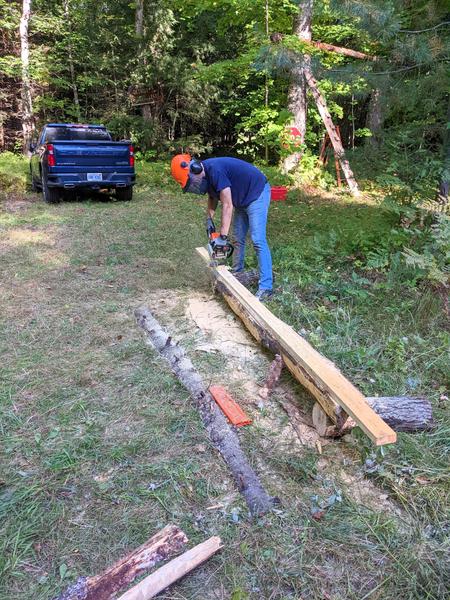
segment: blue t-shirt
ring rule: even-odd
[[[217,197],[222,190],[228,187],[231,187],[232,202],[234,207],[238,208],[242,208],[246,207],[258,198],[262,193],[267,182],[266,176],[253,165],[242,160],[230,157],[222,157],[207,159],[202,161],[208,183],[208,192],[212,197]]]

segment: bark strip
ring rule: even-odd
[[[207,390],[200,376],[185,353],[181,346],[172,341],[171,337],[165,332],[147,307],[141,307],[134,312],[139,326],[143,328],[155,349],[168,361],[175,375],[190,393],[211,441],[220,453],[231,472],[239,491],[243,495],[252,515],[259,515],[271,510],[273,502],[271,497],[267,494],[257,476],[249,464],[240,446],[237,434],[228,424],[225,417]]]
[[[183,531],[174,525],[170,524],[157,533],[141,546],[118,561],[101,574],[97,576],[80,578],[55,600],[109,600],[119,592],[133,583],[137,576],[150,569],[158,563],[172,557],[179,552],[188,540]]]

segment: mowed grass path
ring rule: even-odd
[[[222,535],[225,550],[162,598],[300,599],[338,599],[445,598],[445,431],[443,423],[433,435],[404,438],[382,473],[387,493],[400,509],[391,513],[360,503],[343,489],[342,496],[319,522],[311,518],[312,495],[332,496],[340,482],[331,472],[322,473],[315,453],[307,450],[301,455],[267,450],[267,442],[258,429],[243,433],[243,445],[258,470],[264,462],[263,479],[270,492],[283,498],[281,509],[259,521],[251,522],[239,497],[224,511],[205,510],[234,490],[222,461],[209,446],[188,396],[163,363],[145,344],[133,320],[133,311],[152,291],[205,290],[210,286],[202,264],[194,258],[193,247],[205,244],[202,201],[180,195],[162,179],[159,187],[142,188],[131,203],[89,201],[47,206],[40,200],[21,211],[1,213],[1,350],[2,354],[0,504],[0,599],[49,599],[80,575],[94,575],[169,522],[180,524],[194,545],[210,535]],[[272,208],[271,232],[276,260],[282,265],[288,247],[311,240],[313,227],[327,231],[329,220],[356,213],[352,204],[319,204],[294,204]],[[326,325],[339,307],[323,308],[299,299],[292,277],[286,275],[285,289],[272,308],[295,325],[303,314],[319,348],[324,342],[315,324]],[[337,468],[361,469],[365,448],[334,444],[324,449]],[[362,370],[343,353],[344,343],[334,345],[348,372]],[[329,333],[342,340],[341,324],[350,336],[354,321],[346,317]],[[395,470],[407,467],[428,480],[421,486]],[[374,207],[360,206],[357,213],[372,212],[374,230],[384,226]],[[442,361],[442,340],[435,343],[436,360]],[[305,272],[299,261],[297,273]]]

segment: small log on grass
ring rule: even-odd
[[[207,560],[222,547],[221,540],[218,536],[214,536],[171,561],[151,574],[121,596],[118,600],[148,600],[152,598]]]
[[[411,433],[430,430],[434,424],[432,412],[432,407],[430,401],[424,397],[395,396],[393,397],[366,397],[366,401],[377,414],[396,432],[404,432]],[[316,403],[313,408],[312,415],[313,423],[320,436],[329,437],[338,437],[350,431],[357,425],[354,420],[349,417],[342,426],[341,428],[332,425],[327,416],[320,405]]]
[[[149,340],[155,348],[169,363],[174,373],[186,389],[190,392],[211,441],[220,453],[231,472],[238,488],[244,497],[252,515],[259,515],[269,511],[273,504],[272,498],[267,494],[257,476],[248,462],[240,446],[238,437],[235,431],[231,428],[222,412],[206,388],[201,378],[184,352],[181,346],[173,342],[171,338],[161,327],[147,307],[141,307],[134,312],[138,323],[148,335]]]
[[[141,546],[118,561],[101,574],[97,576],[80,578],[55,600],[109,600],[135,580],[137,576],[149,570],[159,562],[172,557],[179,552],[188,540],[184,532],[174,525],[170,524],[153,536]]]

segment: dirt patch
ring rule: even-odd
[[[219,301],[205,295],[198,295],[188,299],[187,303],[186,316],[193,321],[200,331],[204,334],[205,340],[197,345],[195,349],[207,352],[220,352],[226,355],[247,359],[254,357],[259,350],[257,346],[246,332],[241,322],[228,311]]]
[[[382,511],[393,512],[400,516],[402,512],[399,507],[390,501],[388,495],[381,490],[361,472],[351,473],[347,470],[341,469],[338,474],[339,479],[344,483],[348,495],[357,503],[376,511]]]
[[[26,195],[21,194],[17,193],[9,193],[6,199],[3,204],[3,208],[6,212],[13,213],[26,212],[32,205],[38,201],[38,197],[32,194]]]

